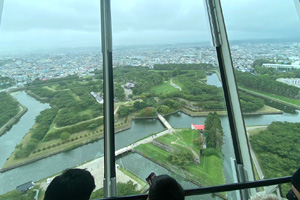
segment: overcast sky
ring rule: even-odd
[[[2,21],[0,29],[0,51],[7,51],[17,49],[31,49],[63,47],[100,46],[100,0],[4,0]],[[113,44],[118,45],[152,44],[198,42],[210,40],[209,32],[203,4],[203,0],[112,0]],[[222,0],[222,4],[229,40],[276,38],[293,38],[300,37],[300,22],[294,5],[293,0]]]

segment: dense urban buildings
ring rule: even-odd
[[[38,53],[31,53],[20,55],[1,55],[0,60],[6,62],[0,69],[0,75],[13,78],[19,87],[36,79],[45,80],[64,77],[75,74],[79,76],[83,76],[92,75],[94,70],[102,68],[102,55],[99,48],[77,48],[72,49],[65,49],[54,51],[42,51]],[[154,64],[183,63],[183,64],[196,63],[209,63],[217,66],[217,59],[215,49],[207,43],[200,43],[196,44],[180,44],[152,46],[129,46],[131,47],[119,46],[115,47],[113,54],[113,61],[114,67],[123,66],[142,66],[152,68]],[[271,60],[275,63],[295,66],[299,65],[300,58],[298,53],[300,50],[300,43],[293,42],[260,41],[258,42],[253,41],[251,42],[232,42],[231,47],[232,57],[234,66],[237,70],[245,72],[252,72],[251,64],[257,59],[263,58]]]

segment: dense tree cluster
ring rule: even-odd
[[[14,200],[33,200],[35,196],[36,192],[35,193],[34,189],[32,189],[28,191],[24,194],[17,190],[13,190],[9,192],[8,192],[5,194],[0,195],[0,199],[3,200],[9,200],[7,199]],[[35,189],[38,187],[34,187]]]
[[[217,86],[207,85],[208,84],[202,82],[199,78],[195,76],[195,72],[191,74],[187,74],[181,75],[176,78],[182,85],[182,91],[179,93],[180,97],[193,101],[222,101],[224,97],[223,98],[223,93],[221,88],[215,87]],[[189,76],[192,75],[194,76]]]
[[[0,90],[3,89],[10,87],[14,85],[14,80],[12,78],[6,77],[0,75]]]
[[[193,154],[189,151],[176,150],[176,151],[171,152],[170,157],[169,155],[168,159],[172,164],[177,165],[183,168],[187,166],[192,162],[193,158]]]
[[[53,109],[47,109],[43,111],[42,111],[40,115],[36,117],[36,123],[37,121],[36,127],[32,129],[32,136],[29,142],[25,145],[18,145],[16,148],[17,150],[15,154],[15,158],[17,159],[27,157],[31,154],[32,151],[34,151],[40,141],[43,140],[49,129],[50,125],[51,125],[54,118],[56,116],[57,110]]]
[[[250,137],[250,141],[253,148],[258,155],[260,165],[264,172],[265,177],[268,178],[280,177],[290,175],[294,173],[299,167],[300,153],[299,145],[300,139],[300,123],[278,122],[274,122],[264,131],[262,131],[258,134],[253,135]]]
[[[170,64],[155,64],[154,67],[155,70],[173,70],[177,68],[177,69],[182,70],[193,70],[206,69],[210,69],[217,68],[210,64],[203,63],[199,64],[177,64],[174,63]]]
[[[240,101],[242,109],[242,110],[244,113],[251,112],[255,111],[263,107],[264,105],[264,101],[260,98],[255,97],[247,94],[245,92],[239,91]]]
[[[300,92],[300,88],[282,83],[270,78],[270,75],[267,74],[259,76],[254,75],[250,73],[236,71],[236,79],[238,84],[249,88],[275,94],[286,97],[291,98],[296,98],[299,96]]]
[[[144,76],[140,76],[138,81],[137,82],[136,86],[133,90],[133,94],[138,95],[147,92],[149,92],[150,88],[152,88],[152,87],[163,83],[163,77],[158,73],[153,72],[149,72],[145,71],[142,75]]]
[[[251,144],[257,156],[260,165],[266,178],[272,178],[279,177],[290,176],[299,168],[300,152],[299,146],[300,138],[300,123],[278,122],[273,122],[265,131],[261,131],[259,134],[251,135],[250,140]],[[290,188],[290,186],[283,186],[284,193],[285,195]]]
[[[118,196],[125,196],[129,195],[140,194],[141,192],[141,191],[137,189],[137,184],[135,184],[130,180],[125,183],[121,182],[118,182],[117,185]],[[94,191],[90,197],[90,199],[99,199],[104,198],[104,189],[102,188],[98,190]]]
[[[205,130],[204,134],[206,137],[206,146],[209,148],[213,148],[218,150],[220,152],[223,144],[223,136],[224,134],[220,118],[216,112],[213,113],[209,113],[205,121]]]
[[[51,140],[60,138],[60,136],[63,132],[67,132],[71,134],[77,133],[81,131],[90,129],[92,124],[93,127],[95,123],[98,127],[99,126],[103,125],[103,118],[99,118],[101,119],[96,119],[89,121],[79,123],[72,126],[68,126],[63,128],[57,129],[47,133],[45,137],[44,136],[44,141],[49,141]]]
[[[18,102],[7,93],[5,92],[1,92],[0,95],[0,114],[1,112],[0,119],[0,127],[1,127],[5,124],[13,117],[18,113],[20,109],[18,105]]]
[[[142,109],[140,113],[140,116],[143,117],[150,117],[157,116],[157,112],[156,108],[151,107],[147,107],[143,109]]]
[[[122,101],[126,100],[125,99],[125,95],[124,90],[120,84],[114,84],[114,96],[117,100]]]
[[[124,117],[129,115],[131,113],[136,112],[140,112],[140,116],[144,117],[151,116],[156,116],[158,112],[162,114],[167,114],[169,113],[177,110],[182,106],[181,103],[172,99],[164,98],[166,99],[161,99],[160,101],[156,101],[154,97],[152,97],[148,96],[148,97],[143,98],[143,100],[134,102],[133,106],[126,106],[122,105],[118,110],[118,113],[120,117]]]
[[[80,82],[75,82],[68,80],[63,80],[65,81],[60,81],[58,85],[56,81],[54,85],[50,85],[39,87],[30,87],[31,92],[38,96],[42,98],[47,98],[52,108],[60,109],[55,119],[55,122],[58,127],[61,127],[74,124],[100,116],[103,112],[103,105],[98,103],[90,94],[90,92],[99,90],[99,85],[96,81],[92,80],[83,80]],[[52,87],[57,89],[49,89]],[[86,112],[87,109],[90,112]]]
[[[279,109],[287,113],[290,113],[295,114],[296,112],[295,108],[292,107],[287,105],[280,102],[275,101],[268,99],[264,99],[265,104],[272,107]]]
[[[36,117],[36,120],[37,126],[33,129],[32,138],[34,138],[38,140],[42,140],[47,133],[49,129],[51,124],[57,113],[57,109],[46,109],[41,112],[39,116]]]
[[[39,141],[36,139],[32,138],[26,146],[24,147],[21,145],[16,146],[17,151],[16,151],[15,155],[15,159],[18,159],[28,157],[35,148],[36,148]]]

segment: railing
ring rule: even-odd
[[[193,189],[189,189],[185,190],[185,196],[190,196],[207,194],[212,193],[224,192],[238,190],[253,188],[261,187],[265,186],[276,185],[286,183],[291,183],[291,178],[293,177],[289,176],[288,177],[284,177],[271,179],[267,179],[258,181],[256,181],[241,183],[228,184],[215,186],[197,188]],[[140,195],[135,195],[118,197],[114,197],[102,199],[100,200],[128,200],[126,199],[135,200],[142,200],[147,199],[148,195],[146,194],[142,194]]]

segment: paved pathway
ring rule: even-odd
[[[260,179],[264,179],[264,176],[259,164],[255,154],[251,145],[249,141],[250,151],[250,152],[252,159],[253,162],[257,171],[258,175]],[[247,134],[249,138],[249,134],[248,131],[253,129],[266,127],[268,126],[256,126],[252,127],[247,127]]]
[[[86,169],[91,172],[92,175],[94,176],[96,185],[96,189],[102,188],[103,186],[104,172],[104,158],[103,156],[99,158],[87,163],[77,167],[78,168]],[[115,156],[117,156],[121,154],[131,150],[137,146],[139,145],[148,143],[153,141],[154,139],[164,135],[173,133],[175,131],[162,115],[158,114],[159,119],[161,120],[164,125],[169,129],[164,131],[163,131],[154,135],[152,135],[144,139],[131,144],[131,145],[115,151]],[[141,185],[140,185],[135,181],[126,175],[121,171],[117,168],[116,169],[116,173],[118,182],[126,182],[130,180],[131,180],[136,184],[138,185],[138,189],[141,189]],[[46,189],[48,185],[45,181],[41,183],[41,188]],[[54,177],[49,178],[52,180]]]
[[[158,117],[159,119],[164,125],[169,131],[170,129],[173,130],[173,128],[172,127],[162,115],[158,113]]]
[[[102,188],[103,186],[104,172],[104,158],[103,156],[101,157],[96,159],[92,161],[77,167],[75,168],[87,169],[94,176],[96,185],[96,189]],[[148,137],[116,151],[115,152],[116,156],[128,151],[141,144],[145,144],[151,142],[156,138],[162,136],[166,134],[172,133],[173,132],[169,129]],[[143,187],[134,180],[129,177],[117,168],[116,169],[116,173],[118,182],[126,182],[130,180],[134,182],[134,183],[138,185],[138,189],[142,189],[140,188]],[[45,181],[41,183],[41,188],[46,189],[48,185]],[[51,181],[54,177],[50,177]]]
[[[170,81],[170,85],[180,90],[181,92],[181,87],[173,83],[172,81],[173,77]]]
[[[15,120],[16,116],[17,118],[23,110],[23,107],[19,105],[20,111],[17,113],[19,114],[17,114],[12,118],[5,124],[0,128],[0,133],[2,130],[2,129],[6,128],[6,126],[14,120]]]
[[[89,162],[75,168],[85,169],[89,171],[93,176],[95,180],[96,187],[95,190],[99,189],[103,187],[104,171],[104,158],[103,156],[101,157],[96,159],[90,162]],[[118,182],[122,182],[124,183],[129,181],[129,180],[133,181],[133,183],[138,185],[137,189],[142,189],[142,187],[139,183],[132,179],[121,171],[121,170],[116,167],[116,178]],[[48,186],[46,180],[42,182],[40,186],[43,190],[46,190]],[[55,176],[51,176],[53,177],[49,177],[52,181]]]

